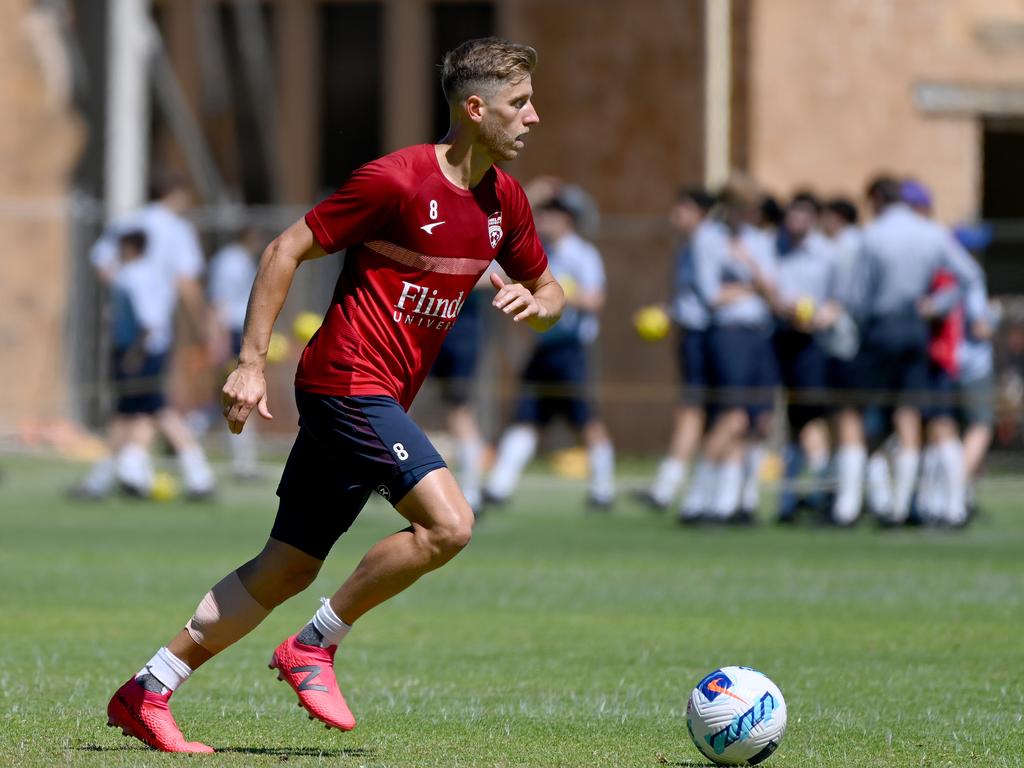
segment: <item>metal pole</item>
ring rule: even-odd
[[[149,21],[150,0],[109,0],[108,29],[110,54],[107,83],[107,122],[105,156],[105,200],[107,216],[115,216],[140,205],[146,200],[146,180],[148,176],[149,143],[149,71],[152,46]]]
[[[731,0],[705,0],[705,110],[705,185],[712,189],[725,182],[730,172],[730,130],[731,118],[730,109],[732,77],[731,68]]]

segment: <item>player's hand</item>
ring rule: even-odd
[[[497,292],[491,304],[506,315],[511,315],[514,322],[520,322],[529,318],[546,319],[549,315],[547,310],[525,286],[517,283],[506,283],[499,275],[492,273],[489,280]]]
[[[266,382],[262,369],[251,365],[239,365],[228,377],[222,389],[223,414],[232,433],[239,434],[254,407],[262,418],[269,420],[273,418],[267,405]]]

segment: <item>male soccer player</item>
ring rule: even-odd
[[[547,264],[522,187],[493,163],[516,158],[538,117],[532,102],[531,76],[537,53],[530,47],[491,38],[468,41],[444,57],[441,83],[450,106],[451,128],[440,144],[406,148],[363,166],[336,192],[276,238],[264,251],[249,302],[239,363],[223,387],[224,414],[233,433],[240,432],[253,409],[269,420],[264,367],[271,330],[299,264],[347,248],[347,257],[324,321],[303,352],[295,380],[301,427],[278,488],[281,506],[264,550],[212,587],[182,630],[114,694],[108,706],[109,722],[160,751],[212,752],[208,745],[185,741],[168,708],[169,695],[200,665],[256,627],[272,608],[311,584],[336,539],[350,526],[373,491],[388,499],[411,525],[375,544],[337,592],[323,602],[308,625],[276,647],[270,665],[295,689],[301,706],[328,726],[349,731],[356,723],[337,685],[333,665],[336,647],[359,617],[455,556],[469,542],[474,516],[449,470],[423,433],[406,413],[466,295],[493,258],[516,283],[493,276],[494,307],[515,320],[545,330],[558,320],[565,297]]]

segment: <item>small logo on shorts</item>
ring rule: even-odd
[[[377,493],[386,500],[389,500],[391,495],[388,486],[381,484],[383,485],[378,486],[376,490]]]

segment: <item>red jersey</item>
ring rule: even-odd
[[[512,280],[536,279],[547,268],[547,258],[537,237],[528,201],[518,181],[494,166],[472,190],[459,189],[442,174],[433,144],[415,146],[392,153],[359,168],[342,187],[307,213],[305,219],[319,245],[328,253],[348,249],[344,265],[323,323],[302,352],[295,380],[297,389],[328,395],[389,395],[408,410],[472,287],[495,258]]]

